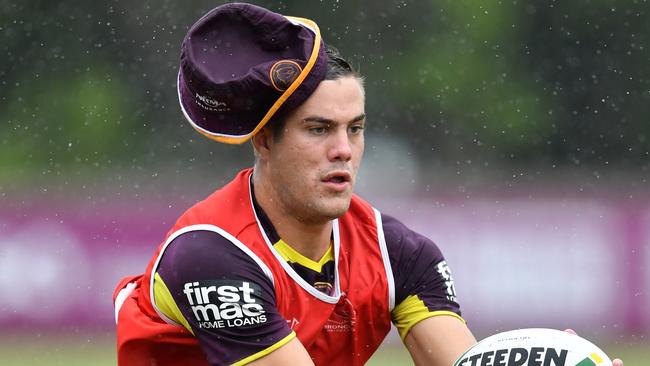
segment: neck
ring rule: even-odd
[[[302,219],[280,202],[272,186],[268,184],[268,180],[260,178],[260,175],[256,168],[253,175],[254,195],[257,203],[264,211],[282,240],[302,255],[314,261],[319,261],[329,247],[332,229],[332,220],[312,221]]]

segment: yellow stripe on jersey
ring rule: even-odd
[[[436,316],[452,316],[464,322],[466,321],[457,314],[451,311],[429,311],[422,300],[416,295],[410,295],[392,310],[392,316],[393,322],[397,328],[402,340],[406,337],[413,326],[424,319]]]
[[[189,331],[193,334],[193,332],[188,322],[181,312],[174,300],[168,288],[162,279],[160,275],[156,272],[154,276],[154,300],[157,308],[166,316],[177,323],[181,324]]]
[[[273,246],[283,258],[286,261],[300,264],[302,266],[310,269],[320,273],[322,269],[323,265],[330,261],[334,260],[333,250],[331,244],[318,262],[312,260],[304,256],[295,250],[286,243],[281,239],[280,240],[273,245]]]
[[[269,347],[261,351],[247,357],[237,362],[232,364],[232,366],[238,366],[247,364],[267,355],[284,345],[297,336],[293,330],[291,333],[281,340]]]

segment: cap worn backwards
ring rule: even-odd
[[[188,31],[181,48],[181,63],[178,78],[178,94],[181,108],[186,118],[198,132],[216,141],[237,144],[245,142],[261,129],[274,115],[291,111],[304,102],[325,77],[327,60],[325,49],[317,24],[308,19],[284,16],[250,4],[232,3],[217,7],[198,20]]]

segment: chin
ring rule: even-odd
[[[350,199],[348,199],[344,202],[336,203],[323,208],[323,214],[331,219],[335,219],[340,217],[344,215],[348,211],[350,204]]]

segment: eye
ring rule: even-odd
[[[361,125],[354,125],[349,128],[350,133],[355,134],[363,133],[362,132],[365,126]]]
[[[326,133],[327,132],[327,128],[323,126],[319,126],[315,127],[312,127],[308,130],[312,133],[316,135],[322,135]]]

